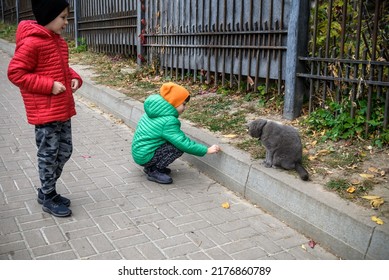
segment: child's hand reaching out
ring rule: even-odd
[[[211,154],[219,152],[221,149],[218,145],[212,145],[212,146],[208,148],[207,154]]]

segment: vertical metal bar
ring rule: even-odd
[[[376,60],[377,42],[377,35],[379,27],[379,12],[382,1],[378,0],[376,0],[375,3],[375,7],[374,24],[372,40],[372,55],[371,60],[374,61]]]
[[[282,64],[283,52],[284,51],[280,50],[278,52],[278,84],[277,93],[280,97],[281,96],[282,86]],[[284,15],[284,10],[285,6],[284,0],[282,0],[281,3],[281,10],[280,23],[279,30],[282,31],[284,27],[283,19]],[[282,44],[282,34],[280,34],[279,37],[279,41],[278,43],[280,47]]]
[[[219,77],[218,68],[218,60],[220,48],[218,47],[219,46],[219,42],[220,36],[218,35],[216,37],[216,45],[217,47],[214,50],[215,55],[214,56],[214,70],[215,68],[214,75],[214,85],[217,86],[218,84],[218,75]],[[213,31],[217,33],[218,34],[219,30],[219,0],[213,0],[216,1],[216,5],[215,9],[216,11],[216,15],[215,24],[213,24]]]
[[[244,1],[241,1],[240,4],[241,4],[240,9],[240,16],[239,23],[236,24],[237,28],[239,32],[239,40],[238,59],[238,84],[239,91],[242,81],[242,54],[244,46],[244,42],[246,38],[246,34],[243,35],[243,42],[242,39],[242,34],[241,36],[244,26],[244,22],[243,24],[244,19],[243,15],[244,5]]]
[[[15,0],[16,12],[16,24],[20,23],[19,22],[20,15],[19,14],[19,0]]]
[[[256,62],[255,75],[254,86],[256,92],[258,88],[259,77],[260,65],[260,57],[261,50],[258,48],[256,51]],[[258,30],[262,30],[262,14],[263,4],[262,0],[260,0],[259,7],[260,8],[259,13],[259,22],[257,22],[255,30],[258,31]],[[259,34],[256,36],[256,40],[255,45],[260,46],[261,42],[261,34]]]
[[[192,34],[195,46],[196,45],[198,45],[198,40],[197,42],[198,34],[198,0],[195,0],[194,6],[195,4],[194,17],[194,24],[192,30]],[[198,51],[198,47],[197,46],[194,50],[194,64],[193,78],[193,82],[196,82],[197,80],[198,67],[197,60]]]
[[[314,15],[314,19],[313,38],[312,36],[313,41],[312,52],[311,57],[315,57],[316,53],[317,36],[318,22],[318,7],[319,5],[318,0],[315,0],[314,6],[315,5]],[[310,81],[309,98],[309,113],[312,113],[313,109],[312,102],[313,104],[313,80],[312,78],[308,81]],[[314,71],[314,62],[311,62],[310,65],[311,73],[309,74],[313,75]]]
[[[389,87],[387,87],[386,94],[385,105],[384,120],[383,124],[383,128],[386,129],[388,128],[389,118]]]
[[[347,13],[347,9],[348,1],[346,0],[344,0],[342,11],[342,25],[341,23],[342,29],[341,33],[340,50],[340,58],[343,58],[344,53],[345,37],[346,29]]]
[[[1,21],[4,22],[5,21],[4,14],[4,0],[1,0]]]
[[[371,60],[374,61],[376,60],[377,40],[379,17],[380,2],[381,1],[377,0],[375,2],[375,7],[374,24],[372,40],[372,51]],[[365,131],[366,137],[368,134],[369,126],[368,122],[370,121],[372,112],[372,102],[373,86],[369,84],[368,93],[368,101],[366,115],[366,120]],[[369,79],[371,82],[374,78],[375,71],[375,67],[374,65],[370,65],[370,75]]]
[[[225,78],[226,62],[226,50],[225,48],[227,44],[226,43],[227,38],[226,34],[225,36],[222,36],[222,44],[224,47],[222,49],[222,87],[225,87]],[[226,31],[223,28],[224,32]]]
[[[223,7],[223,31],[226,32],[227,24],[227,0],[224,0]]]
[[[329,51],[330,45],[329,47],[330,37],[330,33],[332,21],[332,16],[333,0],[330,0],[329,6],[327,12],[327,20],[328,20],[326,32],[327,32],[326,36],[325,51],[325,57],[327,58],[329,55]],[[328,66],[326,62],[324,65],[324,75],[326,76],[328,72]],[[324,94],[322,95],[326,96],[327,86],[327,84],[325,80],[324,82],[324,86],[323,90]]]
[[[252,52],[250,47],[247,52],[247,77],[250,77],[251,80],[251,60]],[[252,44],[251,40],[253,35],[248,35],[248,46],[251,46]],[[251,86],[252,86],[250,81],[247,81],[246,90],[249,91]],[[249,25],[246,21],[246,31],[252,31],[251,28],[250,23]],[[252,4],[252,3],[253,2],[249,3]]]
[[[229,51],[230,63],[230,72],[229,87],[232,88],[233,86],[234,68],[233,69],[234,63],[234,58],[235,49],[229,48],[228,53]],[[229,40],[229,43],[232,47],[234,44],[236,36],[232,34]],[[231,29],[231,23],[229,23],[228,26],[228,31],[232,32],[231,31],[233,30],[233,26]]]
[[[234,78],[234,66],[236,51],[235,47],[234,49],[230,49],[230,59],[231,57],[230,64],[230,88],[234,87],[233,86]],[[236,2],[237,1],[233,0],[232,7],[232,17],[231,22],[229,25],[229,31],[231,32],[235,31],[235,10]],[[236,46],[237,35],[232,35],[231,42],[233,46]]]
[[[360,55],[360,41],[361,37],[362,17],[362,9],[363,1],[361,0],[359,2],[358,9],[357,30],[356,36],[355,51],[355,59],[358,60]],[[350,114],[352,118],[354,118],[356,109],[354,105],[357,93],[357,85],[353,82],[351,93],[351,98],[350,96],[351,102],[351,110]],[[353,69],[353,73],[354,77],[358,77],[359,67],[360,66],[356,63],[355,62]]]
[[[266,51],[266,70],[265,87],[265,92],[268,93],[269,91],[270,73],[270,69],[271,65],[270,60],[270,52],[269,47]],[[270,46],[271,35],[269,33],[267,36],[267,46]],[[265,23],[265,30],[269,31],[269,28],[267,20]]]
[[[383,67],[381,64],[379,67],[378,65],[378,70],[377,81],[381,82],[382,80],[383,82]],[[380,97],[382,93],[382,87],[380,86],[378,86],[377,91],[377,97]],[[384,57],[384,51],[386,50],[382,49],[380,53],[380,57]]]

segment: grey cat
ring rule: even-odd
[[[302,146],[300,137],[296,129],[290,126],[284,125],[270,120],[262,119],[258,119],[248,124],[248,131],[249,135],[255,138],[258,138],[264,146],[266,150],[266,158],[264,162],[266,167],[280,167],[287,170],[295,169],[299,175],[301,179],[305,181],[309,179],[309,175],[306,169],[302,165]]]

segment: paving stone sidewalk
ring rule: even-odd
[[[0,97],[0,260],[35,259],[102,259],[106,260],[125,259],[184,259],[188,260],[229,259],[299,260],[314,259],[338,259],[317,244],[313,249],[308,246],[309,239],[233,193],[180,160],[171,165],[174,184],[162,185],[147,181],[141,168],[132,161],[130,149],[133,131],[119,121],[102,112],[88,101],[77,98],[77,115],[72,119],[74,150],[71,160],[67,164],[57,187],[58,191],[72,200],[71,208],[74,214],[67,218],[57,218],[43,212],[36,200],[36,188],[39,184],[37,171],[34,127],[27,123],[24,108],[19,90],[8,81],[6,73],[10,57],[0,50],[0,82],[2,86]],[[221,205],[227,201],[231,207],[225,210]]]

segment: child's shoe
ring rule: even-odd
[[[155,171],[149,171],[147,174],[147,179],[150,181],[156,182],[162,184],[170,184],[173,182],[172,178],[168,175],[164,173],[157,169],[153,170]]]
[[[38,188],[38,196],[37,201],[39,204],[43,204],[44,199],[44,195],[41,189],[42,188]],[[60,195],[59,195],[61,199],[63,204],[67,207],[69,207],[71,203],[71,201],[67,198]],[[54,189],[54,193],[53,196],[57,195],[56,191]]]
[[[68,207],[63,204],[61,196],[57,194],[54,197],[46,199],[43,202],[42,210],[53,215],[53,216],[60,217],[65,217],[70,216],[72,212]]]

